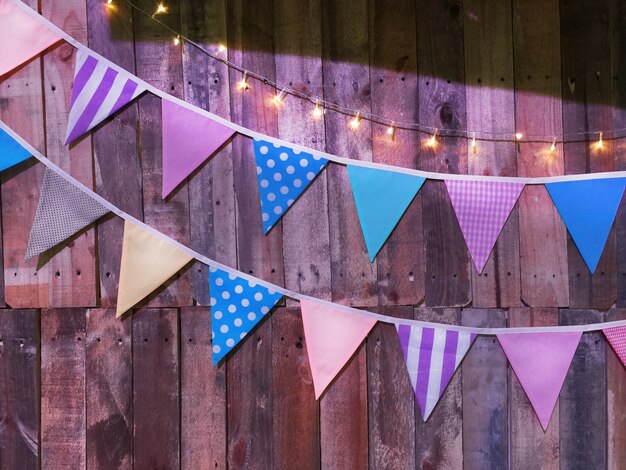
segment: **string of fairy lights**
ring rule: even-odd
[[[293,96],[309,101],[313,105],[310,115],[313,120],[321,120],[329,109],[348,117],[347,127],[353,131],[358,131],[364,119],[385,127],[385,134],[393,141],[398,130],[407,130],[420,132],[429,135],[421,142],[424,147],[434,149],[438,147],[440,137],[463,137],[468,139],[472,153],[478,153],[478,141],[506,142],[549,143],[549,154],[555,154],[558,143],[588,142],[588,137],[597,138],[591,146],[599,152],[605,148],[605,134],[603,130],[575,132],[556,135],[523,133],[519,131],[513,132],[497,132],[471,131],[459,129],[442,129],[413,122],[393,120],[377,114],[344,107],[338,103],[313,96],[292,88],[284,86],[230,61],[227,57],[227,48],[223,43],[217,44],[214,53],[175,30],[160,20],[157,16],[169,13],[168,5],[159,2],[155,7],[155,11],[151,13],[134,4],[131,0],[118,0],[125,2],[133,9],[155,21],[173,34],[173,44],[179,46],[184,42],[193,46],[212,58],[241,73],[243,77],[236,84],[236,89],[242,93],[251,89],[250,79],[257,80],[275,89],[275,93],[269,102],[278,110],[285,104],[286,96]],[[626,131],[626,127],[605,132],[614,140],[625,136],[620,134]],[[106,0],[106,6],[115,9],[115,0]]]

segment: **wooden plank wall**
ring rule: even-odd
[[[43,175],[42,166],[27,162],[1,175],[2,259],[0,305],[0,468],[394,468],[622,468],[626,453],[626,373],[600,333],[583,335],[548,430],[544,432],[495,338],[480,336],[426,424],[414,400],[393,326],[379,324],[320,401],[315,402],[298,302],[285,301],[220,368],[211,366],[211,319],[206,266],[195,264],[122,321],[114,318],[123,225],[111,216],[38,260],[22,261]],[[608,141],[604,151],[594,150],[590,141],[558,143],[555,155],[547,151],[551,141],[526,143],[480,141],[474,154],[467,139],[450,136],[453,130],[558,134],[626,128],[626,8],[621,0],[513,0],[494,2],[483,0],[350,0],[168,1],[169,12],[157,18],[215,53],[225,43],[229,60],[304,92],[399,121],[418,121],[438,129],[440,146],[434,151],[420,145],[427,135],[398,128],[392,141],[380,124],[363,121],[357,133],[347,128],[348,116],[329,112],[318,122],[309,117],[313,104],[289,96],[279,112],[267,105],[274,89],[256,80],[243,94],[235,86],[242,76],[189,44],[174,45],[172,33],[120,0],[107,7],[104,0],[27,0],[28,4],[96,51],[167,92],[255,130],[351,158],[451,173],[537,176],[626,169],[626,140]],[[262,234],[253,154],[249,141],[238,137],[165,201],[161,201],[160,101],[154,96],[143,97],[68,148],[62,146],[76,53],[63,44],[0,80],[0,118],[55,162],[122,209],[202,253],[251,274],[313,296],[400,317],[476,326],[533,326],[598,322],[626,318],[626,208],[623,204],[595,275],[590,275],[543,187],[526,188],[482,274],[476,274],[442,182],[427,182],[375,260],[369,263],[345,168],[331,164],[268,236]],[[153,0],[133,0],[141,8],[153,12]]]

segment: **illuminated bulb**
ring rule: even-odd
[[[349,125],[353,130],[357,130],[359,128],[360,124],[360,113],[357,113],[357,114],[353,119],[349,121]]]
[[[387,135],[389,135],[392,140],[394,140],[395,134],[395,130],[396,130],[394,126],[389,126],[386,131]]]
[[[220,53],[224,53],[226,50],[226,46],[223,44],[219,44],[218,47],[218,52]]]
[[[157,9],[155,13],[156,14],[166,13],[168,9],[167,8],[163,3],[160,3],[157,7]]]
[[[599,134],[599,138],[597,143],[596,146],[597,149],[602,149],[603,147],[603,132],[600,132]]]
[[[237,87],[242,92],[250,88],[249,87],[249,86],[246,79],[247,75],[247,72],[244,72],[244,74],[242,80],[238,82]]]
[[[432,148],[436,148],[438,143],[437,141],[436,134],[437,136],[437,131],[435,131],[435,133],[429,138],[425,141],[424,145],[427,147]]]
[[[284,89],[282,90],[272,98],[272,102],[276,108],[278,108],[284,104],[283,93],[284,95]]]
[[[107,5],[112,5],[113,1],[114,0],[107,0]]]
[[[175,38],[174,36],[173,42],[175,46],[181,45],[180,44],[180,36],[176,36]]]
[[[518,140],[518,141],[522,139],[523,138],[523,134],[519,132],[518,131],[515,135],[516,140]]]
[[[550,153],[554,153],[556,150],[556,138],[554,138],[552,143],[550,147]]]
[[[315,120],[319,119],[323,116],[324,112],[320,106],[319,105],[318,101],[316,101],[316,103],[315,107],[312,112],[312,115]]]
[[[474,154],[478,153],[477,152],[477,144],[475,136],[475,134],[473,134],[471,143],[471,147]]]

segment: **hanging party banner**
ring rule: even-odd
[[[0,129],[0,171],[3,171],[31,157],[31,153],[14,140],[6,131]]]
[[[235,131],[205,116],[187,108],[166,100],[162,100],[162,133],[163,155],[163,174],[162,197],[165,198],[205,161],[219,149],[234,135]]]
[[[401,324],[396,326],[399,339],[405,360],[410,380],[421,411],[423,420],[426,421],[443,394],[449,382],[476,338],[476,334],[443,328],[428,328]]]
[[[416,176],[352,165],[347,166],[356,207],[370,259],[372,262],[377,254],[424,183],[425,178]]]
[[[50,169],[46,167],[35,217],[30,233],[25,257],[25,261],[44,252],[64,241],[109,212],[108,209]]]
[[[602,330],[605,336],[615,352],[624,366],[626,366],[626,326],[615,327],[607,328]]]
[[[316,400],[317,400],[357,350],[376,323],[375,319],[356,315],[341,309],[301,300],[301,310],[307,351],[313,380]]]
[[[277,293],[252,281],[247,280],[228,272],[215,268],[211,268],[209,273],[212,332],[213,340],[213,365],[217,364],[224,357],[263,319],[282,298],[282,294]]]
[[[482,272],[485,265],[501,231],[518,199],[524,187],[523,183],[447,180],[445,184],[462,231],[478,274]]]
[[[153,234],[132,222],[125,221],[116,313],[118,317],[127,311],[158,288],[193,259],[193,258],[164,239]]]
[[[32,58],[62,39],[59,35],[50,30],[46,25],[32,17],[10,0],[0,1],[0,43],[3,47],[0,56],[0,77]]]
[[[547,428],[562,386],[581,337],[582,332],[500,334],[496,335],[518,379],[535,411],[545,432]]]
[[[76,57],[75,72],[65,145],[67,145],[88,131],[139,96],[146,89],[139,85],[134,76],[126,72],[121,72],[109,66],[84,50],[78,49]]]
[[[300,152],[288,147],[276,146],[271,142],[254,139],[253,143],[256,162],[264,232],[267,234],[295,201],[306,189],[312,181],[327,164],[328,160],[304,152]]]
[[[546,183],[546,187],[564,223],[589,269],[593,273],[598,263],[617,212],[626,184],[626,178],[612,178],[608,179],[587,180],[552,183]]]

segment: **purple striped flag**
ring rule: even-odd
[[[76,60],[75,72],[65,145],[69,144],[140,95],[146,90],[136,82],[133,75],[115,70],[83,50],[78,50]]]
[[[440,328],[429,328],[405,325],[397,325],[397,330],[412,386],[422,413],[423,421],[427,420],[443,393],[453,375],[476,338],[476,334]]]

